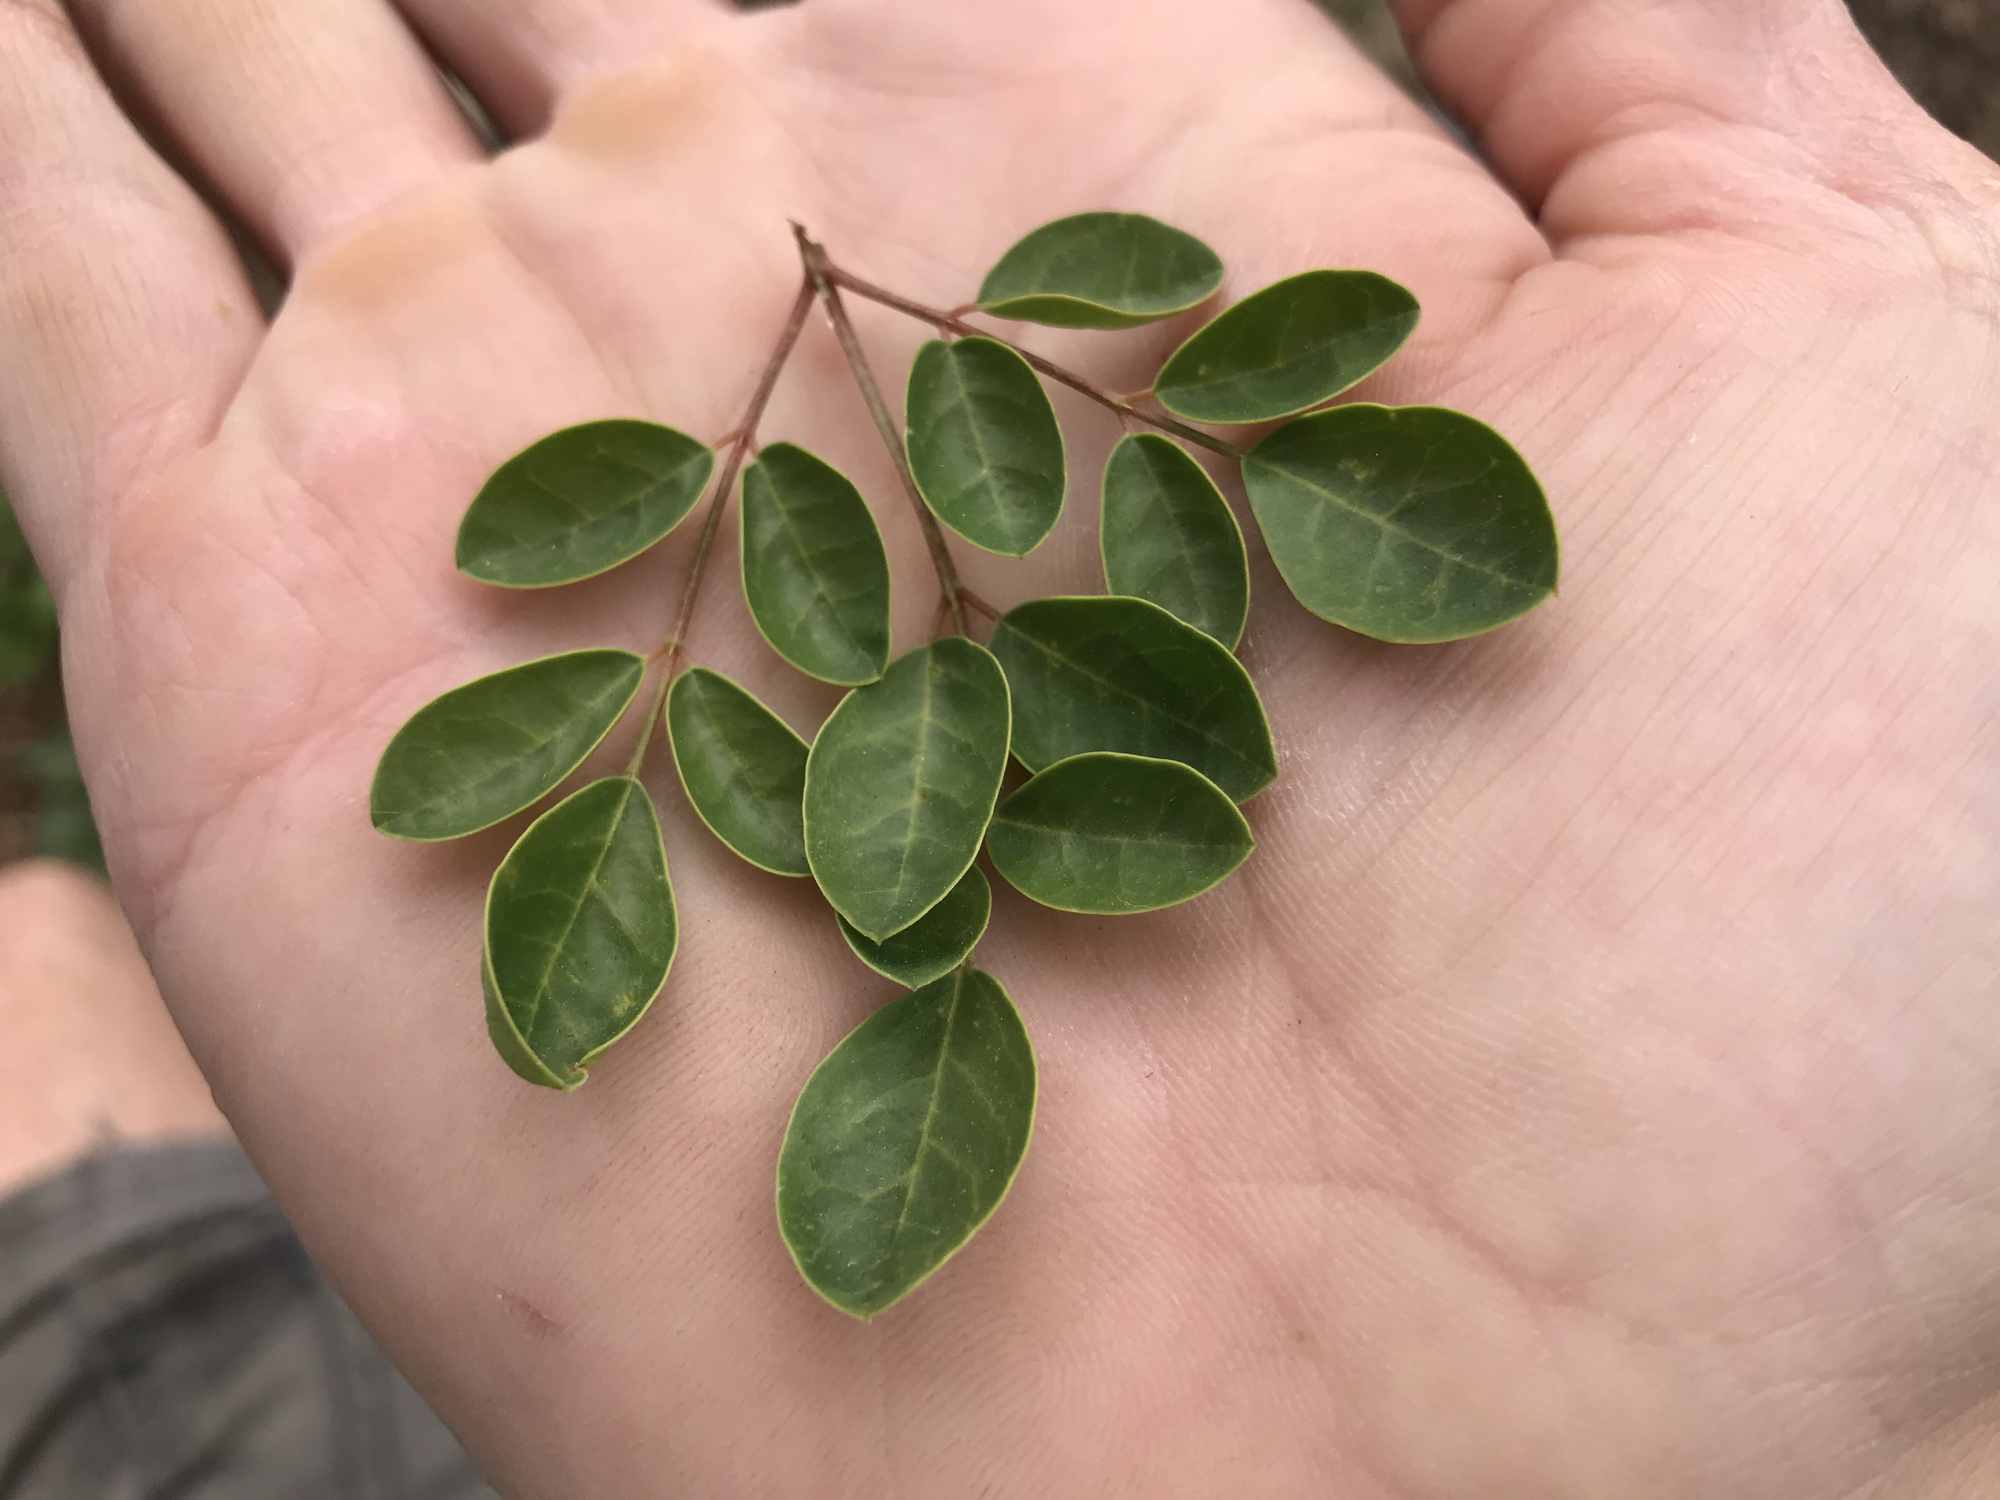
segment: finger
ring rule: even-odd
[[[344,0],[338,4],[305,6],[281,0],[185,0],[173,5],[122,4],[112,0],[72,0],[81,25],[115,82],[143,103],[231,210],[286,260],[459,164],[477,160],[484,154],[420,46],[384,0]]]
[[[98,504],[126,491],[144,468],[200,440],[214,425],[263,327],[229,239],[190,190],[145,146],[102,85],[56,0],[16,0],[0,7],[0,341],[12,375],[0,384],[0,477],[60,598]]]
[[[503,6],[487,0],[395,0],[408,21],[467,82],[511,135],[525,136],[543,129],[562,94],[596,73],[630,66],[633,60],[675,44],[700,46],[705,35],[744,22],[719,0],[519,0]]]
[[[1552,239],[1605,230],[1648,232],[1685,225],[1692,215],[1769,212],[1755,185],[1775,168],[1798,176],[1901,170],[1883,143],[1922,118],[1857,33],[1839,0],[1393,0],[1413,55],[1431,88],[1470,130],[1497,171],[1540,215]]]

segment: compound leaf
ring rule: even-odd
[[[787,442],[766,446],[745,472],[741,508],[741,577],[745,598],[761,634],[789,663],[811,676],[840,686],[871,682],[881,675],[890,647],[890,575],[880,532],[862,495],[843,474],[807,451]]]
[[[1182,762],[1096,751],[1060,761],[1030,779],[999,805],[987,843],[996,868],[1009,883],[1036,902],[1064,911],[1113,915],[1150,911],[1184,902],[1212,888],[1239,866],[1255,846],[1251,831],[1233,800],[1210,780]]]
[[[1033,1133],[1037,1084],[1035,1055],[1018,1012],[1000,984],[981,970],[961,969],[884,1005],[839,1043],[809,1078],[795,1105],[777,1167],[777,1207],[780,1231],[804,1279],[830,1304],[858,1318],[870,1318],[897,1302],[939,1269],[989,1218],[1012,1185]]]
[[[1286,586],[1308,610],[1347,629],[1392,642],[1438,642],[1474,635],[1504,624],[1549,597],[1557,583],[1560,545],[1545,496],[1527,465],[1501,436],[1472,418],[1448,409],[1354,404],[1299,419],[1268,435],[1243,461],[1244,482],[1258,524]]]
[[[592,648],[538,659],[471,681],[438,697],[413,715],[390,741],[379,761],[371,790],[371,818],[378,831],[412,841],[438,841],[477,832],[529,806],[570,774],[621,718],[645,675],[643,659],[630,651]]]
[[[1155,382],[1154,395],[1169,411],[1196,421],[1242,423],[1271,420],[1305,410],[1347,389],[1389,359],[1418,322],[1418,302],[1404,287],[1371,271],[1318,269],[1282,280],[1240,301],[1193,334],[1163,365]]]
[[[1017,606],[999,621],[991,646],[1006,674],[1015,706],[1013,753],[1033,772],[1080,753],[1103,750],[1182,761],[1201,771],[1238,802],[1252,797],[1276,776],[1276,757],[1269,726],[1254,686],[1241,664],[1219,641],[1145,600],[1111,595],[1044,598]]]
[[[1142,214],[1089,211],[1057,220],[1032,231],[1007,251],[987,275],[979,293],[979,306],[992,315],[1068,328],[1117,329],[1132,327],[1192,309],[1213,295],[1220,286],[1224,267],[1214,251],[1195,237]]]
[[[914,923],[947,895],[971,864],[984,837],[1004,771],[1010,732],[1009,687],[991,653],[964,638],[950,637],[903,655],[878,682],[850,691],[824,723],[809,753],[803,802],[806,850],[811,871],[833,908],[865,937],[879,943]]]
[[[1100,518],[1100,550],[1109,593],[1148,599],[1233,649],[1242,634],[1249,602],[1249,571],[1243,535],[1235,516],[1203,466],[1175,442],[1155,434],[1128,435],[1115,446],[1106,464]]]
[[[857,931],[844,917],[835,916],[843,936],[857,957],[869,968],[907,988],[918,988],[947,974],[970,956],[987,928],[991,907],[991,890],[985,877],[976,865],[968,869],[948,895],[917,921],[882,942],[874,942]]]
[[[584,1081],[586,1066],[638,1022],[664,984],[677,946],[677,919],[659,823],[650,796],[636,779],[615,775],[591,783],[564,799],[529,826],[495,872],[487,896],[485,944],[495,1014],[488,1017],[503,1056],[524,1078],[571,1089]]]
[[[638,555],[665,537],[690,512],[706,485],[715,460],[708,447],[672,428],[644,421],[615,418],[559,429],[501,465],[481,489],[462,520],[457,539],[456,566],[474,579],[506,587],[531,588],[564,584],[601,573]]]
[[[670,690],[666,712],[671,752],[690,803],[703,822],[724,844],[753,866],[781,876],[804,876],[810,874],[805,855],[802,804],[808,746],[780,717],[731,679],[702,667],[683,672]]]
[[[1063,439],[1049,400],[1032,368],[1012,349],[987,337],[969,337],[950,343],[932,340],[921,348],[912,367],[907,396],[907,450],[912,474],[926,503],[944,524],[976,546],[1005,556],[1025,556],[1047,535],[1061,513],[1067,483]]]

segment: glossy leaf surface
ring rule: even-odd
[[[1011,725],[1007,684],[993,655],[971,641],[952,636],[908,653],[893,663],[879,682],[849,692],[821,727],[809,755],[803,804],[807,855],[812,873],[834,909],[865,937],[879,943],[915,922],[946,896],[971,864],[984,837],[1005,767]]]
[[[706,485],[714,463],[710,449],[672,428],[644,421],[619,419],[593,422],[558,430],[501,465],[481,489],[461,522],[456,549],[457,567],[474,579],[507,587],[547,587],[593,576],[634,557],[662,539],[690,512]]]
[[[926,502],[942,523],[976,546],[1007,556],[1022,556],[1038,545],[1056,523],[1065,499],[1066,469],[1062,436],[1047,396],[1033,370],[1014,351],[991,339],[973,336],[950,343],[932,341],[922,346],[912,367],[907,396],[907,450],[912,473]]]
[[[918,988],[947,974],[970,956],[988,926],[991,908],[991,890],[985,876],[975,865],[967,870],[948,895],[917,921],[880,943],[867,939],[842,917],[835,916],[847,944],[867,967],[908,988]]]
[[[1000,804],[989,833],[988,847],[996,868],[1009,883],[1036,902],[1064,911],[1108,915],[1139,913],[1179,904],[1207,891],[1228,876],[1254,849],[1254,837],[1236,804],[1207,777],[1177,761],[1099,752],[1064,759],[1033,777]]]
[[[1014,701],[1013,753],[1033,772],[1076,754],[1104,750],[1182,761],[1200,770],[1237,801],[1248,799],[1276,775],[1276,758],[1266,717],[1249,675],[1223,644],[1145,600],[1115,596],[1078,596],[1030,601],[1007,613],[995,629],[991,648],[1005,670]]]
[[[640,686],[645,667],[639,655],[623,650],[594,649],[541,658],[478,679],[451,690],[420,709],[393,737],[379,761],[371,791],[371,815],[375,828],[391,836],[418,841],[446,840],[481,830],[529,806],[574,771],[623,714]]]
[[[691,668],[675,680],[665,710],[672,753],[687,797],[699,817],[724,844],[752,865],[778,875],[797,876],[810,874],[805,855],[802,809],[808,746],[785,721],[731,679],[704,668]]]
[[[1243,423],[1275,419],[1307,409],[1349,388],[1393,355],[1416,325],[1419,305],[1407,289],[1373,272],[1350,270],[1316,270],[1282,280],[1238,302],[1190,337],[1166,362],[1155,381],[1155,396],[1168,410],[1200,422]]]
[[[1249,603],[1249,572],[1243,535],[1233,513],[1203,466],[1175,442],[1152,433],[1125,436],[1112,450],[1105,469],[1100,520],[1100,549],[1109,593],[1147,599],[1233,649],[1241,637]]]
[[[777,1208],[781,1233],[807,1283],[834,1306],[865,1320],[895,1303],[936,1271],[990,1216],[1010,1189],[1034,1129],[1037,1082],[1035,1056],[1019,1015],[1000,983],[980,970],[962,969],[884,1005],[845,1038],[814,1071],[795,1104],[778,1165]]]
[[[1244,480],[1254,513],[1281,576],[1306,609],[1337,624],[1388,642],[1435,642],[1461,638],[1501,626],[1547,598],[1557,585],[1559,551],[1554,522],[1542,490],[1525,463],[1498,433],[1462,413],[1440,408],[1355,404],[1302,418],[1272,433],[1243,460]]]
[[[890,640],[890,582],[885,550],[874,519],[857,488],[837,470],[795,444],[779,443],[766,447],[745,471],[741,507],[741,576],[745,596],[760,632],[787,661],[810,676],[842,686],[874,681],[887,662]]]
[[[1089,212],[1060,219],[1034,230],[1007,251],[988,274],[979,293],[979,306],[994,315],[1062,327],[1104,329],[1133,327],[1191,309],[1213,295],[1220,285],[1224,267],[1214,252],[1199,239],[1142,214]]]
[[[582,1082],[585,1066],[638,1022],[665,982],[677,945],[677,919],[657,817],[650,797],[638,780],[618,775],[589,783],[533,822],[499,866],[489,887],[486,910],[486,951],[492,984],[505,1026],[528,1057],[566,1088]],[[502,1046],[502,1055],[526,1078],[513,1048]]]

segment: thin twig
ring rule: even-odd
[[[823,248],[811,239],[803,227],[795,223],[793,227],[809,282],[815,286],[868,411],[894,463],[905,493],[919,520],[949,614],[959,635],[967,634],[963,589],[939,524],[922,497],[911,472],[899,434],[835,283],[835,274]],[[942,315],[929,319],[939,326],[948,326],[950,320]]]
[[[1173,434],[1189,442],[1225,457],[1241,459],[1246,450],[1168,415],[1150,413],[1085,378],[1001,336],[971,324],[950,311],[935,308],[877,286],[827,261],[821,251],[824,275],[831,282],[866,299],[891,308],[913,318],[962,335],[987,337],[1012,349],[1032,367],[1121,416]]]
[[[654,655],[663,662],[661,681],[625,774],[636,775],[649,748],[686,643],[712,547],[746,453],[755,446],[757,429],[780,375],[802,331],[816,292],[810,277],[803,278],[784,325],[754,389],[741,422],[725,439],[729,450],[705,513],[672,629]]]
[[[960,588],[960,596],[966,605],[989,620],[998,622],[1001,612],[970,589]]]

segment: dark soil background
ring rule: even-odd
[[[53,612],[0,496],[0,864],[38,851],[91,864],[100,860],[83,789],[70,751],[56,666]],[[2000,0],[1850,0],[1858,23],[1898,76],[1941,122],[2000,160]],[[1407,62],[1381,0],[1319,0],[1401,79],[1412,82]]]

